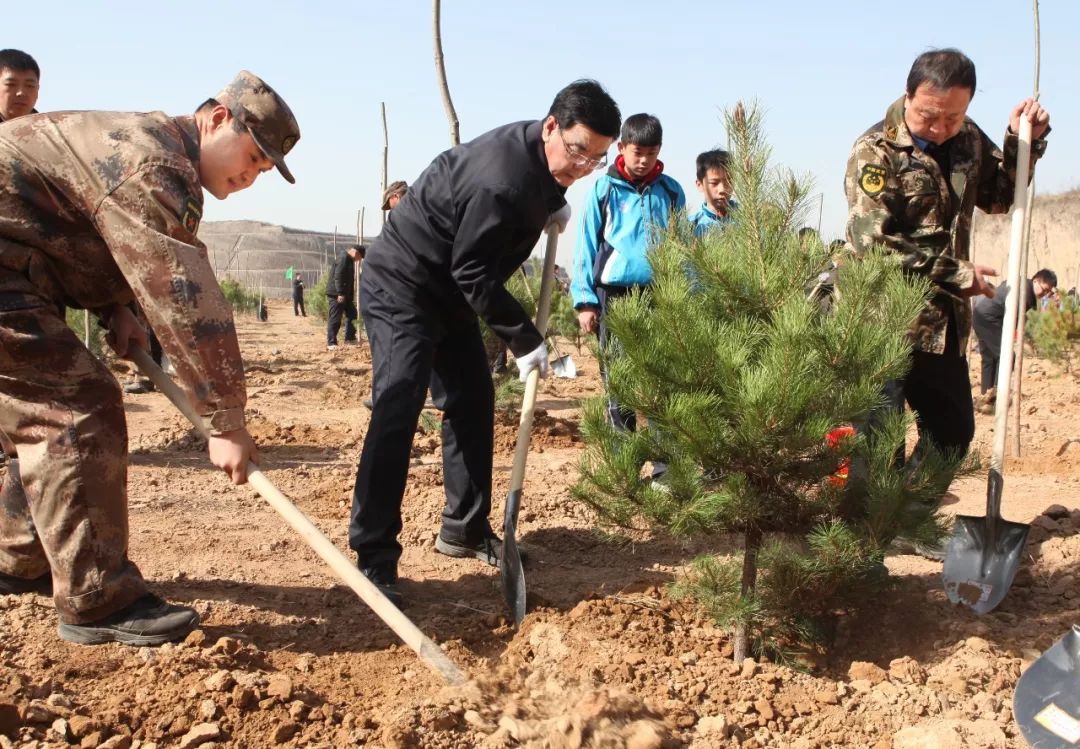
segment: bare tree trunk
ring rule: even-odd
[[[363,207],[357,212],[357,245],[363,245],[363,215],[364,211]],[[360,273],[361,263],[354,263],[354,298],[359,301]]]
[[[744,538],[744,554],[741,585],[741,597],[744,598],[755,590],[757,571],[757,558],[762,542],[762,532],[756,528],[751,528],[746,531]],[[740,621],[736,626],[734,637],[734,648],[733,659],[736,664],[741,664],[749,654],[750,641],[747,626],[745,622]]]
[[[450,94],[446,77],[441,39],[441,0],[433,0],[433,32],[435,64],[442,97],[450,127],[451,145],[455,146],[460,144],[459,121]]]
[[[381,111],[384,139],[382,157],[382,167],[380,195],[384,195],[388,185],[388,130],[386,117],[385,102],[381,103]],[[386,220],[387,210],[382,209],[382,223],[385,224]]]
[[[1015,382],[1015,405],[1013,437],[1013,453],[1019,457],[1021,452],[1020,425],[1022,406],[1022,376],[1026,312],[1027,270],[1030,244],[1032,215],[1035,187],[1034,170],[1028,186],[1022,249],[1022,268],[1020,288],[1013,292],[1019,294],[1018,299],[1019,305],[1018,310],[1017,329],[1019,337],[1019,343],[1014,364]],[[1040,96],[1040,79],[1041,57],[1040,28],[1038,0],[1033,0],[1034,31],[1035,37],[1033,99],[1038,100]],[[1011,395],[1006,392],[1005,397]]]

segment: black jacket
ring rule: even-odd
[[[354,298],[355,288],[355,264],[346,249],[339,256],[328,278],[325,292],[328,297],[344,296],[347,302]]]
[[[564,191],[548,171],[539,120],[507,124],[439,155],[410,188],[398,205],[391,211],[383,231],[370,247],[365,260],[365,278],[381,287],[389,289],[452,323],[454,319],[471,320],[478,315],[506,342],[515,355],[523,355],[538,347],[544,341],[524,310],[503,285],[530,255],[551,213],[565,205]]]

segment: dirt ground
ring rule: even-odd
[[[529,460],[519,538],[533,553],[527,576],[530,610],[520,632],[508,624],[497,571],[477,561],[451,560],[432,551],[443,498],[438,433],[418,433],[405,503],[402,569],[408,616],[472,677],[467,686],[448,688],[361,603],[250,488],[235,489],[207,463],[202,446],[161,394],[126,396],[130,431],[131,556],[159,593],[198,608],[204,625],[184,643],[155,649],[74,646],[58,640],[51,600],[31,595],[0,598],[0,747],[385,747],[743,747],[1000,748],[1025,746],[1010,713],[1013,688],[1022,669],[1080,619],[1080,509],[1080,432],[1074,419],[1080,395],[1072,378],[1036,358],[1027,360],[1021,434],[1024,457],[1007,462],[1004,512],[1009,519],[1034,523],[1023,566],[1004,604],[984,617],[948,603],[941,584],[941,565],[903,554],[887,558],[896,588],[840,624],[832,649],[797,670],[768,663],[732,664],[730,639],[688,603],[671,600],[667,588],[687,560],[706,550],[731,547],[727,537],[687,543],[642,533],[620,539],[598,531],[592,513],[569,497],[581,449],[578,402],[600,390],[595,359],[574,351],[581,378],[543,382],[535,441]],[[274,303],[267,323],[238,320],[249,379],[249,417],[267,475],[344,551],[355,464],[369,418],[360,401],[370,390],[370,361],[365,345],[325,351],[320,320],[294,317],[285,303]],[[494,520],[500,522],[513,451],[515,416],[506,416],[497,425]],[[984,515],[985,471],[957,484],[949,512]],[[991,417],[979,415],[976,446],[986,461],[992,434]]]

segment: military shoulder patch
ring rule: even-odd
[[[181,213],[181,222],[183,226],[189,233],[193,234],[197,233],[202,214],[200,205],[191,196],[187,196],[184,200]]]
[[[879,166],[868,164],[862,168],[859,180],[859,184],[862,190],[870,197],[875,197],[883,191],[885,184],[886,170]]]

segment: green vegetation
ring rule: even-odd
[[[607,418],[605,396],[586,402],[582,429],[587,445],[574,495],[598,511],[605,523],[621,528],[649,527],[679,536],[711,538],[718,533],[737,533],[744,539],[741,557],[709,555],[695,561],[678,591],[693,597],[719,622],[734,629],[736,659],[763,652],[776,657],[823,638],[837,612],[863,603],[887,582],[883,551],[897,535],[934,543],[946,532],[935,505],[950,483],[954,467],[931,453],[916,465],[898,471],[893,460],[911,421],[900,415],[876,413],[885,382],[904,374],[911,360],[907,331],[926,301],[927,285],[907,280],[889,256],[873,253],[841,266],[829,310],[806,294],[807,285],[831,259],[820,239],[801,242],[797,234],[810,195],[810,184],[790,173],[770,169],[758,111],[743,115],[741,107],[726,120],[732,140],[731,174],[740,206],[731,225],[699,239],[684,219],[663,236],[651,256],[654,284],[615,301],[606,317],[615,342],[603,355],[613,396],[650,425],[635,432],[618,431]],[[669,466],[661,482],[642,478],[650,461]],[[867,424],[873,412],[875,428],[858,433],[844,425]]]

